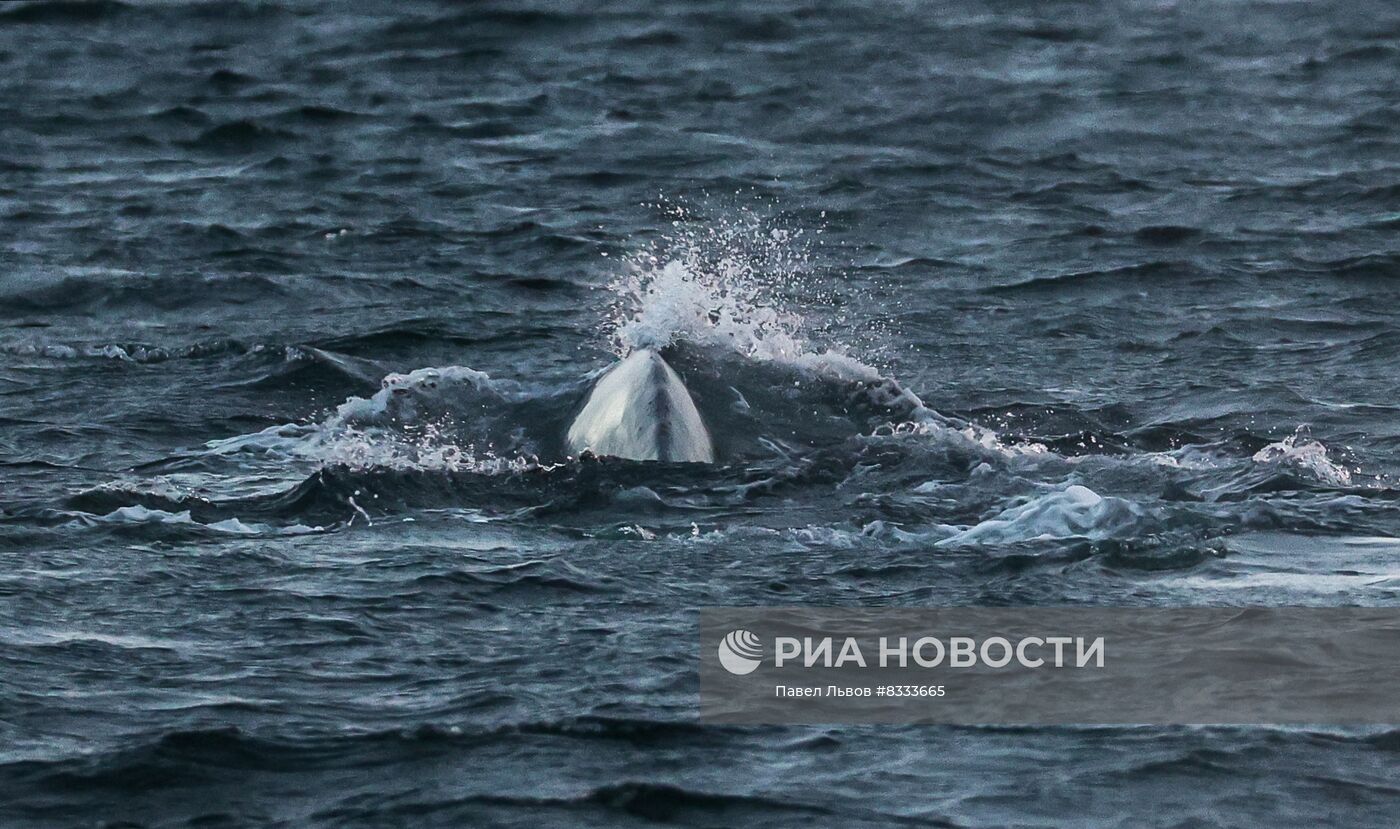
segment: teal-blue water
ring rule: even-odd
[[[0,824],[7,826],[722,826],[1207,827],[1395,825],[1400,734],[1393,728],[712,727],[697,723],[696,608],[715,605],[1380,605],[1400,601],[1400,316],[1400,8],[1385,2],[732,3],[142,2],[43,0],[0,5]],[[720,454],[713,467],[568,458],[561,437],[598,371],[635,346],[661,347],[694,396]]]

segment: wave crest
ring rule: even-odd
[[[1353,479],[1352,471],[1329,458],[1327,446],[1311,436],[1306,426],[1300,426],[1294,434],[1281,441],[1270,444],[1256,452],[1252,458],[1255,463],[1286,465],[1309,473],[1324,483],[1339,486],[1350,486]]]

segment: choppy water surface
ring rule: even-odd
[[[707,605],[1386,604],[1400,593],[1400,411],[1397,407],[1400,193],[1400,11],[1390,2],[1284,2],[792,3],[81,3],[53,0],[0,7],[0,818],[7,825],[799,825],[1393,826],[1400,733],[1384,729],[717,728],[696,724],[695,608]],[[664,346],[717,436],[715,467],[568,460],[560,439],[593,374],[636,345]]]

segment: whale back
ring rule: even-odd
[[[567,441],[571,451],[576,454],[588,450],[595,454],[634,460],[713,463],[714,459],[713,443],[693,399],[678,375],[656,351],[642,348],[632,353],[608,371],[595,385],[567,433]]]

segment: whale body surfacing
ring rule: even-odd
[[[652,349],[641,349],[632,353],[609,370],[595,385],[567,433],[567,442],[572,453],[580,454],[586,450],[598,455],[645,461],[714,463],[714,450],[710,435],[690,394],[675,371]]]

